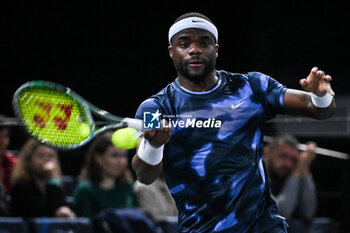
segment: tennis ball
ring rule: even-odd
[[[80,134],[83,138],[87,138],[90,134],[90,128],[89,124],[85,123],[81,123],[79,127],[79,130]]]
[[[138,131],[132,128],[123,128],[114,132],[111,139],[113,144],[117,147],[123,149],[133,149],[137,146],[138,140],[138,138],[136,138],[137,132]]]

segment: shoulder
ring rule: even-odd
[[[88,193],[93,192],[94,188],[94,186],[91,182],[87,181],[80,181],[77,186],[76,191],[76,193]]]
[[[221,78],[222,79],[228,83],[228,84],[232,84],[233,81],[235,85],[239,85],[240,84],[242,85],[247,82],[249,77],[245,74],[237,73],[230,72],[222,70],[220,70],[216,72]]]
[[[19,179],[15,181],[11,189],[11,194],[17,193],[21,194],[27,192],[33,192],[31,191],[35,190],[35,183],[29,179]]]
[[[283,85],[270,76],[259,72],[249,72],[245,75],[248,77],[249,82],[253,89],[254,88],[258,88],[264,91],[267,91],[268,89],[275,88],[279,88],[284,87]]]
[[[154,111],[158,109],[162,110],[167,106],[168,106],[169,99],[173,94],[175,91],[175,86],[173,82],[167,85],[167,86],[157,93],[151,96],[147,99],[141,103],[136,113],[136,118],[142,118],[142,113],[145,112],[150,112]]]
[[[144,105],[148,106],[153,105],[157,105],[155,104],[161,105],[164,100],[165,99],[169,97],[169,96],[173,94],[176,88],[174,84],[174,82],[173,82],[169,84],[157,93],[149,97],[149,98],[144,101],[143,101],[141,105]]]
[[[127,189],[131,189],[132,191],[134,184],[134,180],[130,179],[126,181],[126,186],[129,188]]]
[[[60,181],[54,180],[50,180],[46,185],[46,189],[53,192],[63,192],[63,189],[60,183],[58,182]]]
[[[17,163],[18,159],[18,158],[11,153],[7,151],[6,150],[5,157],[9,163],[15,165]]]
[[[31,181],[33,180],[27,179],[21,179],[23,178],[16,180],[13,185],[14,189],[16,187],[29,187],[34,185],[35,184]]]

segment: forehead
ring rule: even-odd
[[[107,154],[116,154],[120,155],[127,156],[127,150],[122,149],[118,148],[113,145],[111,145],[107,148],[106,153]]]
[[[214,37],[211,33],[207,31],[202,29],[192,28],[187,28],[189,29],[185,29],[177,33],[173,36],[172,41],[175,41],[181,39],[188,39],[193,40],[200,39],[204,39],[208,38],[214,41],[215,43],[215,39]]]
[[[275,149],[277,149],[276,151],[277,153],[281,153],[291,156],[295,157],[298,156],[298,149],[284,142],[282,142],[278,148]]]
[[[47,146],[43,145],[39,145],[35,151],[35,153],[39,153],[50,154],[55,154],[55,151],[51,148]]]

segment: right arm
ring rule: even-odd
[[[150,165],[143,161],[139,158],[137,153],[136,153],[132,160],[132,166],[136,174],[137,178],[137,180],[144,184],[150,184],[154,182],[159,176],[161,174],[162,166],[162,162],[154,166]]]
[[[153,165],[150,164],[141,159],[138,153],[140,149],[140,143],[137,150],[137,151],[132,161],[132,166],[136,174],[138,180],[142,183],[146,184],[150,184],[158,178],[162,171],[162,160],[160,163]],[[142,140],[146,140],[151,146],[155,148],[159,148],[170,140],[172,129],[168,128],[161,127],[161,129],[151,129],[144,133]],[[153,156],[152,154],[148,156]]]

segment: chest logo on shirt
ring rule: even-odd
[[[231,109],[234,110],[236,109],[244,103],[246,102],[244,101],[242,101],[242,102],[236,105],[231,104],[233,105],[231,105]]]

